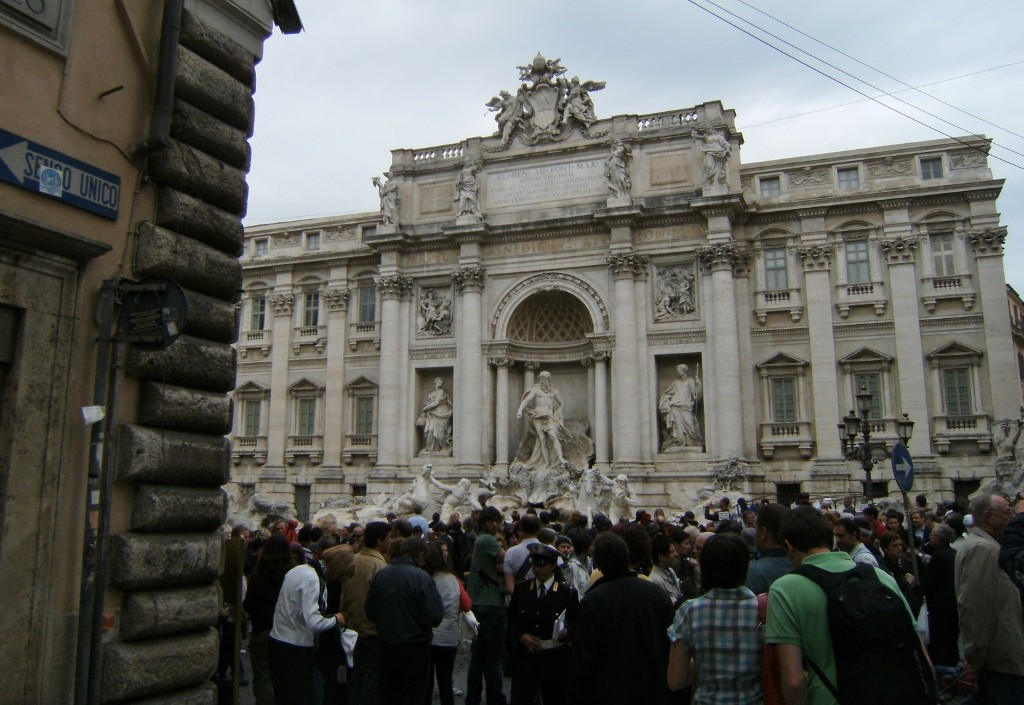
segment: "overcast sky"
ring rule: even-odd
[[[989,162],[996,178],[1007,179],[998,204],[1009,233],[1004,261],[1007,281],[1024,295],[1024,100],[1024,3],[978,0],[967,4],[950,0],[829,2],[817,0],[713,0],[717,5],[927,112],[881,98],[943,134],[886,109],[802,65],[700,9],[704,6],[871,96],[879,92],[813,60],[711,5],[711,0],[593,0],[586,2],[451,0],[382,0],[360,3],[331,0],[296,0],[306,31],[288,37],[277,32],[266,42],[264,58],[257,68],[256,116],[247,225],[377,209],[378,198],[369,178],[390,168],[390,149],[428,147],[493,133],[496,124],[484,104],[500,90],[518,87],[517,65],[527,64],[539,50],[547,58],[559,57],[571,76],[608,82],[605,89],[593,95],[598,117],[668,111],[718,99],[737,112],[737,125],[746,140],[740,153],[743,163],[978,133],[995,139]],[[887,78],[813,40],[817,39],[894,77]],[[906,88],[893,78],[922,89],[971,116]],[[755,10],[752,5],[814,38],[810,39]]]

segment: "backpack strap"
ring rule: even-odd
[[[524,581],[532,568],[532,564],[528,554],[527,556],[517,570],[515,574],[515,582],[518,583]]]
[[[873,566],[857,563],[852,570],[835,573],[822,568],[804,563],[795,569],[794,573],[801,575],[818,585],[826,594],[826,598],[837,588],[845,582],[855,577],[861,580],[879,580]],[[836,700],[840,701],[839,691],[836,685],[832,683],[823,670],[804,652],[803,661],[810,667]]]

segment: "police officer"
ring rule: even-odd
[[[544,703],[568,703],[567,675],[569,664],[569,641],[576,616],[579,600],[577,591],[566,583],[556,579],[555,571],[560,555],[555,547],[539,543],[529,545],[529,558],[535,578],[517,584],[512,595],[508,615],[508,629],[512,651],[512,678],[511,705],[533,705],[538,687]]]

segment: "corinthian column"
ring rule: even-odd
[[[734,274],[734,268],[745,264],[747,256],[735,243],[729,242],[704,247],[700,253],[701,262],[711,271],[712,287],[711,318],[707,344],[710,350],[717,351],[713,367],[714,396],[709,405],[714,409],[715,427],[713,437],[704,439],[709,453],[718,458],[743,457],[743,405],[741,397],[740,353]]]
[[[638,348],[634,281],[639,276],[643,276],[647,261],[646,257],[632,253],[607,256],[607,262],[614,281],[614,317],[615,345],[612,370],[613,448],[614,463],[619,464],[636,464],[640,462],[640,448],[642,429],[640,419],[640,379],[637,352]]]
[[[993,418],[997,420],[1017,417],[1020,395],[1016,381],[1018,373],[1010,327],[1010,320],[1006,310],[1006,291],[1003,262],[1003,248],[1007,233],[1005,225],[968,233],[968,240],[976,260],[979,292],[985,323],[985,347],[988,360],[988,380],[992,403]],[[975,402],[976,408],[982,409],[980,400]]]
[[[491,360],[497,372],[496,389],[495,447],[495,464],[503,466],[509,464],[509,416],[510,412],[509,403],[509,368],[515,364],[513,360],[506,358]]]
[[[816,458],[834,458],[838,456],[835,434],[837,414],[846,414],[839,406],[838,383],[835,371],[837,358],[834,338],[830,271],[832,251],[832,245],[816,245],[797,250],[803,264],[806,298],[807,319],[809,338],[813,343],[810,348],[815,445]]]
[[[455,369],[458,402],[455,407],[456,413],[455,427],[457,435],[454,452],[459,465],[479,466],[483,461],[483,433],[485,414],[482,391],[484,383],[483,377],[481,297],[485,270],[478,266],[462,267],[451,274],[461,301],[461,314],[459,318],[456,340],[458,364]]]
[[[378,466],[395,467],[399,460],[399,440],[401,377],[399,370],[401,366],[401,309],[400,302],[402,295],[411,288],[411,280],[399,274],[379,276],[376,283],[381,302],[381,332],[379,404],[377,424],[378,436]]]
[[[344,415],[343,404],[345,391],[344,384],[344,357],[346,348],[347,328],[347,312],[350,290],[346,287],[332,287],[325,292],[324,296],[327,306],[327,378],[324,421],[324,466],[340,466],[344,432]]]

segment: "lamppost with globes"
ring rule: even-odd
[[[863,385],[855,396],[857,408],[857,413],[851,410],[838,425],[842,455],[847,460],[859,460],[866,477],[866,496],[868,505],[873,505],[873,491],[871,473],[876,459],[873,451],[881,451],[880,460],[888,456],[889,452],[884,443],[871,443],[871,423],[868,418],[874,396]],[[897,432],[904,445],[909,445],[914,423],[905,412],[896,422]],[[858,434],[863,437],[862,443],[856,444]]]

